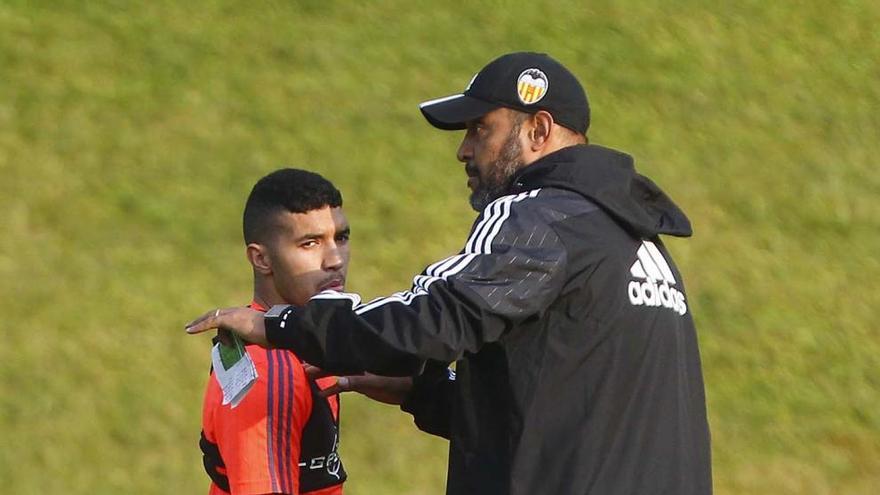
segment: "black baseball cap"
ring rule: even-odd
[[[476,74],[463,93],[427,101],[420,104],[420,110],[428,121],[435,127],[445,130],[458,130],[466,128],[466,122],[478,118],[495,109],[505,107],[529,113],[545,110],[552,115],[556,123],[581,134],[585,134],[590,124],[590,109],[585,91],[574,75],[560,63],[546,54],[529,52],[517,52],[504,55],[492,61]]]

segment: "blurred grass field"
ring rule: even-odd
[[[876,169],[880,137],[880,3],[864,0],[829,2],[566,1],[502,2],[222,2],[22,1],[0,1],[0,311],[5,327],[0,359],[0,493],[143,494],[207,492],[197,447],[201,399],[209,362],[209,339],[183,336],[182,324],[211,307],[246,303],[252,291],[240,233],[241,208],[251,186],[260,176],[284,165],[312,168],[333,179],[344,193],[355,247],[349,287],[369,298],[404,288],[424,265],[458,250],[474,216],[467,205],[463,167],[453,158],[460,134],[435,131],[421,119],[417,102],[459,91],[486,61],[506,51],[528,49],[551,52],[581,78],[592,100],[592,142],[623,149],[691,215],[696,237],[668,242],[688,282],[689,299],[700,333],[713,437],[715,487],[718,494],[871,494],[880,487],[880,183]],[[394,408],[347,396],[343,405],[342,455],[349,473],[348,494],[442,494],[447,444],[416,431],[409,418]]]

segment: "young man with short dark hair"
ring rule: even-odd
[[[317,383],[305,375],[302,362],[291,351],[266,349],[248,344],[246,350],[257,372],[256,382],[237,406],[222,405],[223,393],[213,373],[207,384],[203,408],[203,429],[201,443],[205,467],[212,480],[210,495],[304,494],[321,495],[341,494],[346,475],[338,456],[338,396],[323,397],[319,390],[336,380],[331,377]],[[243,227],[247,258],[253,268],[254,290],[250,308],[263,312],[277,304],[305,305],[310,298],[323,291],[343,291],[349,259],[349,225],[343,212],[341,194],[332,184],[318,174],[296,169],[282,169],[269,174],[256,183],[248,198],[243,217]]]

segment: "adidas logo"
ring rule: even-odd
[[[673,310],[683,316],[687,311],[687,307],[684,294],[673,287],[677,283],[668,264],[660,251],[655,244],[649,241],[643,241],[637,252],[637,259],[630,269],[631,275],[637,279],[630,282],[628,286],[628,294],[630,302],[635,306],[665,307]]]

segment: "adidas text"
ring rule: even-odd
[[[652,307],[659,307],[661,306],[675,310],[679,315],[684,315],[687,311],[684,294],[664,282],[660,285],[653,281],[631,281],[628,286],[628,293],[630,301],[633,305],[642,305]]]

